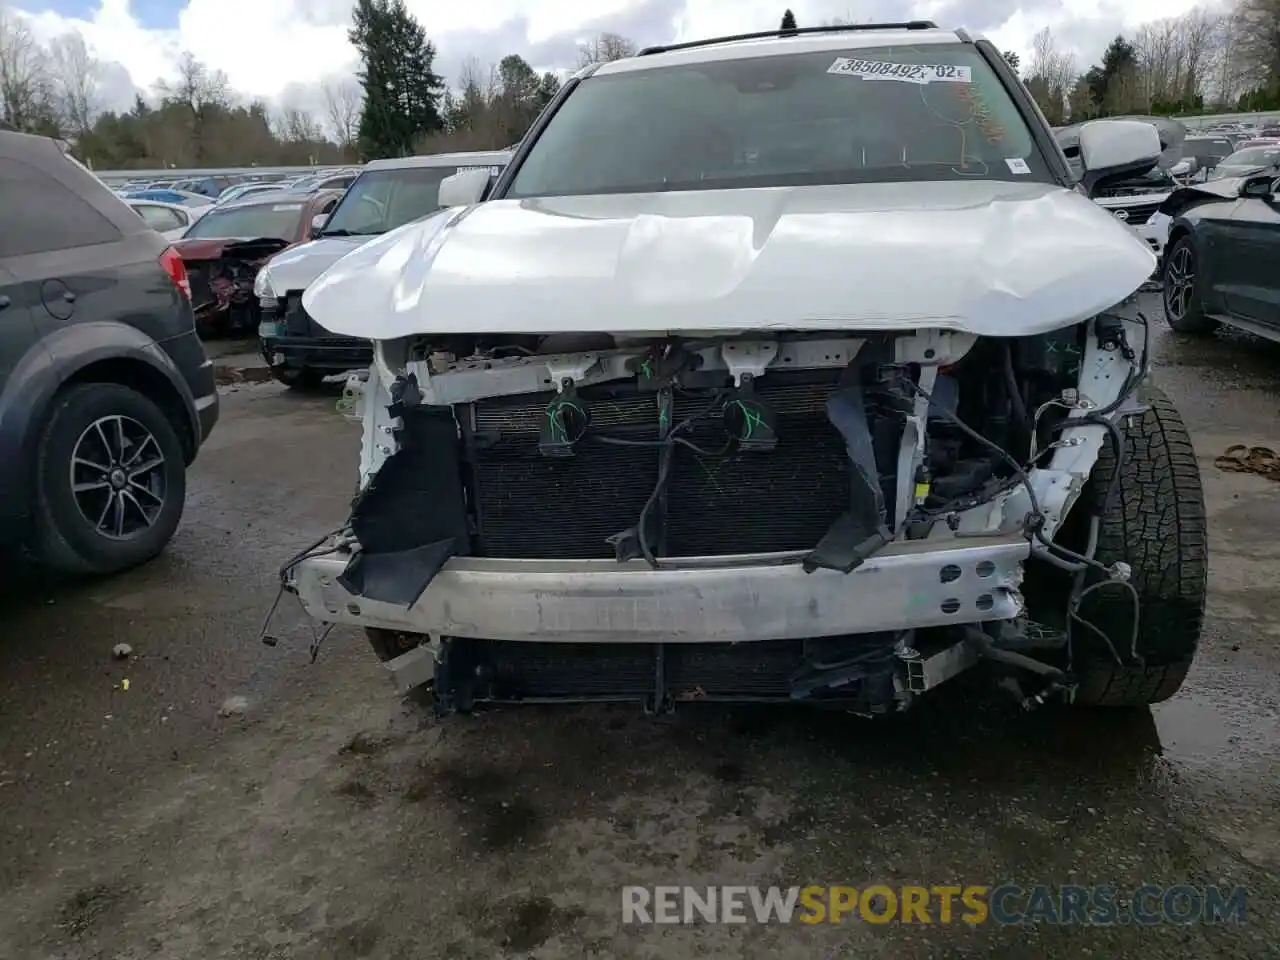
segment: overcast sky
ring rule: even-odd
[[[1179,14],[1197,5],[1191,0],[920,0],[903,4],[882,0],[592,0],[406,0],[438,50],[437,71],[454,83],[463,63],[472,56],[485,66],[512,52],[522,54],[538,71],[573,67],[578,43],[604,30],[620,34],[643,44],[769,29],[777,25],[789,1],[801,27],[834,18],[892,20],[926,16],[947,27],[962,26],[1028,58],[1030,38],[1045,25],[1077,53],[1082,66],[1094,61],[1115,33],[1155,19]],[[351,0],[139,0],[0,0],[30,17],[37,32],[46,39],[69,30],[79,30],[105,65],[101,105],[108,108],[129,107],[137,90],[149,91],[157,79],[172,77],[177,56],[185,49],[225,74],[240,95],[320,111],[319,85],[324,79],[351,75],[357,59],[346,38]]]

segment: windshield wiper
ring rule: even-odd
[[[333,230],[322,230],[315,235],[319,238],[330,237],[343,237],[356,235],[352,231],[344,229],[335,229]]]

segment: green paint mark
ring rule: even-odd
[[[556,398],[547,408],[549,427],[553,440],[565,443],[570,442],[564,417],[560,416],[561,410],[567,407],[583,414],[582,408],[572,400],[565,398]]]
[[[746,430],[743,440],[749,440],[752,436],[757,426],[764,426],[764,419],[757,409],[750,406],[740,399],[733,402],[740,410],[744,419],[744,423]]]
[[[718,481],[717,475],[719,470],[725,464],[723,460],[714,463],[714,470],[703,457],[695,455],[698,463],[706,476],[704,487],[709,486],[714,487],[717,494],[724,495],[725,491]]]

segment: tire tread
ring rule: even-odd
[[[1144,390],[1147,409],[1124,433],[1127,452],[1118,486],[1118,503],[1104,505],[1096,557],[1104,565],[1123,560],[1131,566],[1131,582],[1141,598],[1138,649],[1143,663],[1116,664],[1109,651],[1084,642],[1077,649],[1078,702],[1105,705],[1135,705],[1159,702],[1172,696],[1182,684],[1196,653],[1205,615],[1208,567],[1207,518],[1198,464],[1187,430],[1172,403],[1156,388]],[[1099,590],[1086,599],[1079,613],[1106,633],[1124,659],[1132,624],[1131,600],[1117,591],[1102,598]],[[1092,495],[1101,497],[1117,456],[1108,440],[1091,477]]]

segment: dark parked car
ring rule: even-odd
[[[1222,159],[1215,167],[1209,178],[1213,180],[1240,177],[1280,163],[1280,142],[1269,146],[1255,146],[1239,150]]]
[[[1217,135],[1207,136],[1188,136],[1183,143],[1182,152],[1183,158],[1192,161],[1190,175],[1195,179],[1201,180],[1206,179],[1212,170],[1227,157],[1235,152],[1234,142],[1228,137]]]
[[[213,208],[187,230],[182,239],[174,243],[190,275],[197,324],[202,337],[257,331],[260,320],[259,307],[253,292],[253,282],[260,267],[277,252],[311,238],[314,219],[332,212],[342,195],[341,191],[326,191],[303,195],[291,193],[260,193]]]
[[[185,472],[216,421],[219,408],[212,367],[195,332],[189,284],[183,261],[161,236],[51,139],[0,131],[0,546],[71,573],[109,573],[144,562],[162,550],[176,529],[185,503]]]
[[[1280,207],[1280,167],[1274,166],[1243,177],[1215,181],[1178,190],[1165,203],[1161,210],[1172,218],[1163,271],[1163,294],[1167,319],[1173,329],[1185,333],[1209,333],[1221,324],[1237,327],[1274,341],[1280,341]]]

